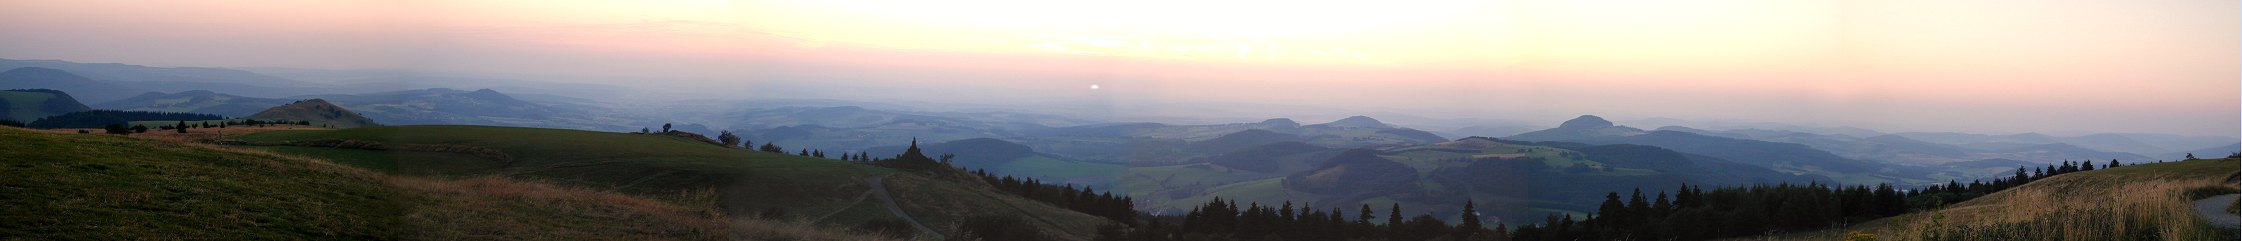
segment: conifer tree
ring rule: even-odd
[[[1474,201],[1468,199],[1462,211],[1460,222],[1457,227],[1456,237],[1461,238],[1471,238],[1483,229],[1479,214],[1476,209]]]

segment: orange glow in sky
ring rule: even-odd
[[[940,82],[944,85],[1014,88],[988,96],[1034,93],[1080,95],[1095,83],[1100,93],[1160,99],[1271,102],[1328,106],[1430,106],[1473,113],[1546,112],[1549,119],[1588,113],[1639,113],[1645,116],[1884,122],[1935,129],[1955,119],[2033,122],[2070,117],[2069,113],[2106,113],[2099,124],[2047,124],[2031,130],[2130,125],[2129,118],[2185,116],[2219,123],[2188,123],[2189,129],[2235,132],[2242,65],[2242,2],[2183,0],[2106,1],[2102,0],[1393,0],[1379,1],[1175,0],[860,0],[428,1],[406,0],[265,1],[251,0],[167,1],[80,0],[76,1],[0,1],[0,20],[0,32],[12,33],[0,46],[0,58],[36,58],[183,66],[254,66],[429,69],[446,71],[661,77],[684,81],[649,83],[698,88],[760,88],[748,80],[824,80],[874,86]]]

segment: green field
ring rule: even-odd
[[[56,97],[55,95],[46,93],[15,91],[0,91],[0,100],[4,100],[7,106],[0,106],[0,108],[6,108],[7,112],[7,116],[0,116],[0,118],[10,119],[26,123],[34,121],[38,118],[49,116],[64,114],[65,113],[47,113],[42,107],[45,102]]]
[[[1739,240],[1834,240],[1848,232],[1870,233],[1887,240],[2236,240],[2236,229],[2215,227],[2197,216],[2190,207],[2191,201],[2210,195],[2236,193],[2238,188],[2226,179],[2237,174],[2238,159],[2227,158],[2144,164],[2058,175],[1942,208],[1873,221],[1850,227],[1812,232],[1745,238]]]
[[[858,198],[870,189],[865,180],[875,176],[884,176],[897,197],[943,197],[899,200],[910,213],[932,215],[935,220],[948,220],[939,214],[1002,214],[1042,217],[1052,220],[1098,219],[1032,202],[1021,204],[1040,208],[976,210],[966,213],[936,208],[967,203],[1003,203],[1006,196],[972,183],[923,178],[897,170],[827,159],[726,148],[676,136],[529,128],[475,126],[386,126],[331,130],[295,130],[258,133],[240,137],[245,141],[267,145],[314,140],[343,140],[489,150],[501,155],[474,155],[391,150],[383,151],[315,147],[261,146],[271,151],[327,158],[354,165],[403,174],[424,175],[496,175],[539,180],[632,193],[653,194],[716,188],[728,213],[748,216],[773,207],[795,215],[830,215],[812,221],[836,225],[852,225],[869,220],[895,218],[885,212],[852,211],[867,205]],[[1046,221],[1047,229],[1086,232],[1095,228],[1096,224]],[[945,223],[929,223],[941,232],[953,227]],[[962,191],[992,195],[965,195],[941,193]]]
[[[109,135],[49,133],[0,126],[0,153],[6,153],[0,176],[0,224],[0,239],[55,240],[342,240],[576,239],[713,240],[726,238],[727,220],[710,214],[713,196],[676,196],[667,202],[593,191],[496,178],[449,180],[396,177],[311,159],[301,159]]]
[[[1033,173],[1035,178],[1044,179],[1059,179],[1093,177],[1110,177],[1120,175],[1127,167],[1117,164],[1074,161],[1062,160],[1043,155],[1032,155],[1027,157],[1022,157],[998,166],[989,171],[996,173]]]

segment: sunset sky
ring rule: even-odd
[[[2237,1],[1981,0],[1900,1],[1444,0],[1329,1],[1221,0],[917,0],[379,1],[32,1],[0,0],[0,58],[179,66],[393,69],[557,77],[548,80],[737,94],[726,98],[900,96],[924,100],[1001,101],[1057,99],[1099,103],[1258,103],[1417,113],[1441,117],[1508,118],[1552,123],[1582,113],[1619,119],[1657,117],[1752,120],[1857,126],[1897,131],[2041,132],[2145,132],[2232,136],[2242,131],[2242,3]],[[1114,111],[1160,112],[1158,107]]]

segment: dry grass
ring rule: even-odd
[[[125,136],[137,138],[177,143],[214,143],[220,140],[231,140],[243,135],[261,132],[279,130],[325,130],[330,128],[310,126],[288,125],[254,126],[241,125],[224,128],[189,128],[187,133],[178,133],[174,130],[151,129],[144,133],[133,133]],[[91,129],[42,129],[38,131],[58,133],[75,134],[82,130],[91,133],[87,134],[103,134],[104,130],[97,128]]]
[[[403,217],[408,233],[403,238],[421,240],[723,240],[730,235],[726,219],[710,205],[692,207],[613,193],[495,177],[480,177],[457,180],[433,180],[420,178],[390,177],[385,182],[417,194],[436,198],[429,203],[407,209]],[[707,202],[713,205],[714,196],[703,194],[689,198],[712,200]]]
[[[124,187],[50,189],[113,190],[63,194],[11,191],[4,200],[32,201],[63,199],[48,204],[68,206],[65,215],[31,219],[27,222],[53,225],[0,226],[1,240],[27,237],[119,239],[162,237],[194,239],[351,239],[454,240],[890,240],[799,222],[727,219],[718,209],[715,190],[701,190],[651,197],[492,176],[451,179],[389,175],[319,159],[255,149],[208,144],[210,140],[277,128],[190,129],[189,133],[161,132],[137,133],[121,139],[101,134],[76,134],[74,130],[46,130],[53,135],[0,126],[0,141],[10,154],[38,154],[11,158],[15,168],[32,171],[56,171],[61,173],[14,173],[52,180],[36,185],[9,185],[9,189],[28,189],[82,182],[91,185],[120,185]],[[124,193],[138,198],[72,199],[86,193]],[[39,160],[81,164],[50,170],[36,164]],[[167,215],[159,210],[189,210],[196,215]],[[226,202],[178,202],[156,197],[190,200],[214,199]],[[77,205],[66,200],[104,200],[100,203]],[[181,192],[220,188],[178,185],[234,187],[215,191]],[[121,232],[109,228],[144,229],[139,232]],[[245,217],[262,224],[243,226]],[[119,168],[160,167],[147,170]]]
[[[736,219],[730,226],[737,240],[764,241],[805,241],[809,240],[826,241],[904,241],[901,239],[893,239],[881,236],[848,231],[841,231],[828,227],[819,226],[802,221],[781,221],[746,218]]]
[[[2235,240],[2235,230],[2215,227],[2195,216],[2190,205],[2193,200],[2215,193],[2233,193],[2238,189],[2223,179],[2236,172],[2236,159],[2224,159],[2136,165],[2106,170],[2057,176],[1941,209],[1889,218],[1875,223],[1821,232],[1752,238],[1748,240],[1841,240],[1846,232],[1874,233],[1880,240]]]

